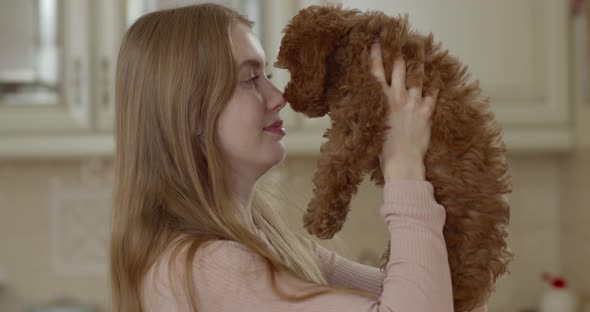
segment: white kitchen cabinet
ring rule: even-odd
[[[407,13],[413,26],[425,34],[431,30],[439,41],[469,67],[474,79],[479,79],[485,95],[490,96],[493,108],[504,129],[504,137],[511,152],[561,152],[569,150],[572,143],[571,131],[570,64],[570,31],[569,2],[549,0],[497,1],[443,0],[342,0],[345,7],[380,10],[392,15]],[[157,9],[160,3],[187,4],[190,0],[45,0],[59,2],[59,47],[60,75],[57,101],[44,105],[0,105],[0,158],[110,156],[114,153],[113,137],[114,125],[114,91],[116,60],[120,41],[134,11],[145,13],[145,3]],[[255,28],[266,51],[269,65],[276,60],[283,29],[300,8],[323,1],[309,0],[219,0],[242,8],[257,24]],[[317,155],[324,130],[330,126],[328,118],[310,119],[286,107],[281,114],[288,132],[284,139],[289,155]],[[270,68],[274,76],[273,82],[282,90],[289,79],[288,71]],[[0,61],[0,81],[4,77]]]
[[[55,66],[58,73],[57,86],[54,98],[50,101],[39,102],[37,97],[20,97],[20,101],[16,102],[9,97],[0,97],[0,158],[18,158],[104,156],[111,155],[114,149],[112,132],[114,96],[114,71],[119,43],[123,30],[123,2],[116,0],[91,1],[87,0],[43,0],[35,2],[40,8],[31,7],[41,12],[47,3],[56,6],[57,18],[54,22],[57,33],[56,38],[57,62]],[[27,11],[15,5],[4,7],[7,11],[14,8],[16,14],[22,14]],[[44,26],[42,22],[36,21],[34,12],[29,22],[35,28]],[[31,46],[34,50],[38,44],[33,37]],[[9,78],[8,82],[15,81],[13,72]],[[2,49],[1,53],[9,53],[8,49]],[[13,2],[19,5],[25,2]]]
[[[3,18],[6,24],[2,31],[6,33],[3,39],[6,46],[2,47],[2,57],[10,62],[2,66],[2,88],[25,89],[35,85],[54,84],[56,90],[39,90],[14,93],[4,91],[0,97],[0,135],[4,136],[23,133],[42,133],[90,129],[91,124],[90,117],[90,68],[91,64],[90,10],[90,0],[39,1],[36,6],[30,1],[20,1],[12,0],[3,4]],[[46,49],[51,56],[47,58],[42,57]],[[24,29],[21,33],[11,27]],[[52,80],[42,76],[52,75]],[[42,74],[48,70],[52,74]],[[49,29],[49,34],[43,31]]]
[[[490,97],[492,108],[504,130],[504,138],[511,152],[567,151],[572,145],[570,110],[571,106],[570,85],[571,73],[569,69],[570,47],[570,16],[569,1],[539,0],[518,1],[506,0],[489,1],[457,0],[361,0],[339,0],[346,8],[356,8],[362,10],[380,10],[390,15],[407,14],[413,27],[424,34],[433,32],[436,39],[442,42],[444,47],[468,66],[473,79],[479,80],[484,94]],[[330,125],[327,117],[312,120],[297,113],[299,128],[286,137],[287,147],[295,154],[317,153],[322,139],[322,133]],[[300,8],[326,1],[301,0],[296,2]]]
[[[265,0],[218,0],[210,1],[188,0],[39,0],[59,4],[60,50],[62,54],[59,60],[64,76],[60,83],[58,99],[46,105],[0,105],[0,158],[30,158],[49,157],[53,158],[97,156],[112,156],[114,151],[113,139],[115,114],[115,72],[119,46],[126,29],[140,16],[151,11],[201,2],[216,2],[233,8],[243,13],[256,22],[254,29],[259,35],[264,47],[268,50],[267,40],[280,40],[280,28],[278,33],[266,34],[266,19],[277,19],[284,24],[293,13],[295,2],[284,1],[292,4],[289,10],[284,10],[282,2]],[[278,86],[284,85],[288,78],[284,72],[273,72],[274,76],[273,80]],[[287,127],[293,127],[295,119],[283,114]],[[269,53],[269,63],[274,62],[275,54]],[[32,16],[30,24],[37,24]],[[21,0],[10,0],[17,4]]]

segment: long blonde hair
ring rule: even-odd
[[[255,190],[252,205],[252,212],[255,224],[267,237],[279,255],[269,252],[258,235],[244,225],[241,209],[229,187],[228,174],[214,129],[220,114],[231,97],[237,81],[237,67],[229,30],[233,23],[243,23],[251,27],[252,22],[230,9],[215,4],[202,4],[149,13],[141,17],[129,28],[122,42],[118,58],[116,84],[116,148],[112,230],[110,246],[110,260],[113,308],[117,312],[142,311],[141,285],[148,270],[172,243],[182,236],[177,248],[187,247],[185,263],[187,294],[195,293],[191,267],[197,250],[204,242],[216,240],[238,241],[264,257],[273,271],[284,270],[302,279],[321,285],[327,284],[316,256],[308,243],[286,227],[260,190]],[[190,295],[191,310],[196,311],[196,303]]]

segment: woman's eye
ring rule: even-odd
[[[247,84],[254,86],[256,85],[256,81],[261,77],[257,75],[256,75],[247,80],[246,81]],[[267,73],[266,78],[270,80],[272,78],[272,74],[268,74]]]
[[[256,81],[258,78],[258,76],[255,76],[251,78],[246,81],[246,83],[251,85],[255,85]]]

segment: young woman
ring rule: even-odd
[[[425,180],[424,156],[430,140],[430,117],[436,103],[436,93],[423,97],[421,88],[405,89],[405,65],[402,59],[396,61],[391,86],[386,83],[379,44],[375,43],[370,49],[371,70],[387,95],[391,107],[390,130],[380,158],[386,181],[381,212],[390,232],[392,254],[385,272],[347,260],[292,233],[264,198],[264,189],[257,189],[257,180],[286,157],[279,113],[286,103],[281,92],[274,87],[266,75],[266,56],[256,36],[251,30],[252,22],[230,9],[212,3],[149,13],[137,20],[129,29],[121,45],[117,69],[116,96],[116,177],[111,245],[111,271],[114,312],[155,311],[341,311],[452,312],[453,308],[450,274],[442,231],[445,215],[443,207],[435,202],[432,185]]]

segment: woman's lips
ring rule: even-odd
[[[278,120],[269,126],[263,129],[266,131],[277,134],[281,136],[283,136],[286,134],[285,129],[281,126],[283,125],[283,121],[282,120]]]
[[[283,121],[279,119],[279,120],[276,121],[270,125],[265,128],[265,129],[267,128],[282,127]]]
[[[286,133],[284,129],[285,128],[279,127],[268,127],[270,128],[265,128],[264,130],[269,132],[277,134],[281,136],[284,136]]]

